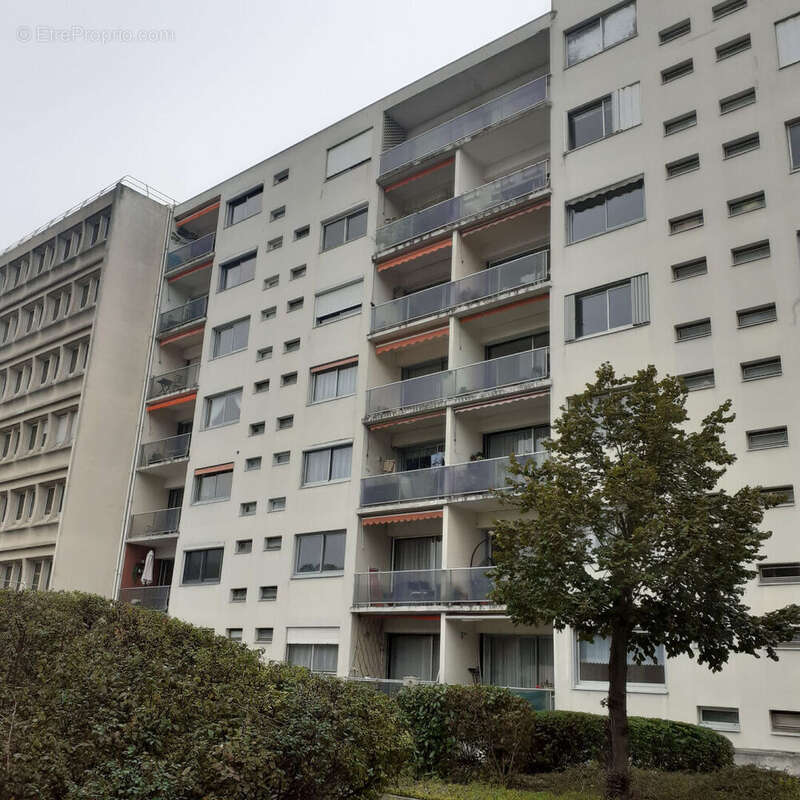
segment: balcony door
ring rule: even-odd
[[[408,677],[413,677],[421,681],[437,681],[439,670],[439,634],[388,634],[388,679],[401,680]]]
[[[432,465],[432,456],[439,453],[443,454],[445,449],[445,445],[444,441],[435,441],[398,449],[398,466],[400,471],[410,471],[430,468]]]
[[[541,425],[491,433],[484,435],[484,454],[490,459],[530,453],[541,451],[543,442],[550,437],[550,425]]]
[[[442,536],[430,536],[428,537],[400,538],[393,539],[393,563],[392,570],[397,571],[418,570],[440,570],[442,561]]]
[[[482,636],[482,682],[486,684],[514,688],[552,688],[554,679],[553,666],[553,636],[488,635]]]

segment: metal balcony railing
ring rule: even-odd
[[[191,438],[191,433],[187,433],[147,443],[141,445],[138,467],[147,467],[171,461],[177,459],[188,457]]]
[[[151,536],[158,536],[166,534],[178,533],[181,515],[181,508],[177,507],[135,514],[131,516],[128,532],[128,538],[139,538]]]
[[[432,155],[459,141],[515,116],[544,102],[548,96],[548,76],[542,76],[409,139],[382,153],[380,157],[380,175],[385,174],[426,156]]]
[[[372,308],[371,333],[430,315],[451,310],[463,304],[488,298],[517,288],[544,283],[549,279],[549,250],[544,250],[521,257],[473,274],[459,280],[431,287],[376,306]]]
[[[407,681],[400,679],[393,679],[351,676],[344,679],[355,682],[373,689],[387,695],[391,696],[396,694],[408,686],[415,685],[434,685],[434,681],[419,680]]]
[[[532,380],[548,378],[549,372],[549,347],[542,347],[441,372],[434,373],[370,389],[367,393],[367,414],[374,414],[453,398],[464,395]]]
[[[368,476],[361,479],[361,506],[389,504],[415,500],[431,500],[463,495],[478,494],[505,487],[510,457],[479,460],[459,464],[402,472]],[[538,464],[546,457],[544,452],[517,455],[517,460],[522,464],[533,458]]]
[[[460,195],[430,206],[408,216],[396,220],[376,230],[376,249],[379,251],[487,211],[502,204],[546,188],[549,182],[549,160],[543,160]]]
[[[393,571],[377,571],[355,574],[354,607],[397,605],[439,605],[487,603],[493,583],[488,574],[492,567],[453,569]]]
[[[198,362],[166,373],[151,377],[148,385],[147,400],[151,400],[169,394],[197,387],[200,366]]]
[[[168,611],[168,606],[170,591],[170,586],[142,586],[120,589],[119,599],[124,602],[141,607],[164,612]]]
[[[188,263],[196,259],[213,253],[215,245],[215,233],[211,232],[187,244],[177,248],[167,253],[167,259],[166,263],[165,274],[168,274]]]
[[[553,689],[537,688],[521,688],[507,687],[511,693],[516,695],[527,701],[534,710],[541,711],[549,711],[555,709],[555,694]]]
[[[194,320],[205,318],[207,307],[208,295],[196,298],[181,306],[161,313],[159,317],[159,333],[163,333],[170,330],[181,326]]]

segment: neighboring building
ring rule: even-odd
[[[126,178],[61,216],[0,255],[0,587],[71,588],[113,596],[115,567],[136,440],[145,365],[149,349],[149,329],[141,324],[152,317],[171,207],[150,189]]]
[[[728,441],[740,457],[726,480],[731,488],[746,482],[779,488],[787,502],[767,514],[773,537],[747,599],[757,612],[800,600],[800,547],[793,484],[799,469],[791,401],[800,365],[793,342],[799,290],[797,200],[800,195],[800,11],[796,0],[656,3],[556,2],[553,11],[176,207],[160,298],[127,535],[120,551],[119,596],[169,612],[312,669],[393,686],[404,678],[504,685],[522,691],[536,706],[601,711],[609,648],[602,642],[579,644],[570,631],[513,627],[501,608],[488,603],[491,526],[502,510],[489,490],[502,485],[509,454],[539,459],[552,417],[607,358],[624,372],[649,364],[687,378],[694,419],[731,396],[738,415]],[[746,758],[800,759],[800,641],[782,647],[780,664],[741,656],[717,676],[683,658],[632,667],[631,712],[692,721],[726,731]],[[151,549],[156,561],[156,585],[141,586],[137,573]]]

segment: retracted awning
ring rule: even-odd
[[[402,349],[430,340],[449,335],[449,325],[444,327],[439,328],[412,336],[399,339],[380,345],[376,346],[376,354],[380,354],[394,350]]]
[[[439,519],[443,518],[443,509],[439,509],[421,512],[412,512],[400,514],[388,515],[362,518],[362,524],[366,526],[385,524],[393,524],[411,522],[432,519]]]

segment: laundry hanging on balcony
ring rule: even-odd
[[[154,550],[149,550],[146,556],[144,566],[140,580],[141,584],[147,586],[153,583],[154,563]]]

